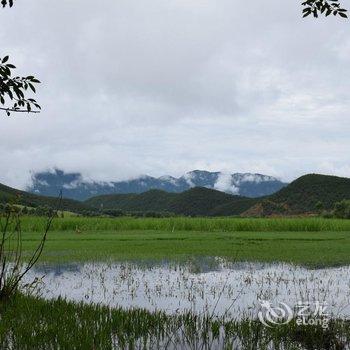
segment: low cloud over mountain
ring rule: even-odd
[[[102,182],[91,180],[85,180],[80,173],[66,173],[58,168],[52,171],[37,173],[33,174],[32,185],[26,190],[38,194],[52,196],[56,196],[62,188],[65,197],[74,199],[83,200],[97,195],[108,194],[135,193],[140,193],[145,192],[151,189],[160,189],[169,192],[182,192],[194,187],[204,187],[214,189],[228,193],[250,197],[258,197],[268,195],[277,191],[286,185],[286,184],[275,178],[267,175],[246,173],[237,173],[231,174],[219,172],[212,172],[197,170],[189,172],[178,178],[170,176],[162,176],[158,178],[152,177],[147,175],[125,181],[120,181]]]

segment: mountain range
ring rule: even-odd
[[[256,198],[251,198],[229,194],[202,187],[195,187],[181,193],[170,193],[158,190],[154,190],[139,194],[127,194],[105,195],[94,197],[83,203],[96,209],[118,209],[127,212],[150,210],[148,211],[168,212],[180,215],[203,216],[234,216],[238,215],[252,217],[307,215],[318,213],[316,206],[320,201],[324,210],[332,210],[336,202],[350,199],[350,178],[313,174],[309,174],[301,177],[272,195]]]
[[[195,187],[203,187],[245,197],[254,198],[269,195],[276,192],[287,185],[287,184],[274,177],[260,174],[244,173],[240,173],[228,174],[220,172],[212,172],[197,170],[189,172],[178,178],[170,176],[162,176],[158,178],[145,175],[137,178],[124,181],[112,181],[108,182],[94,181],[86,181],[80,173],[67,173],[57,168],[52,171],[34,173],[32,177],[32,183],[26,190],[32,193],[48,196],[56,196],[63,188],[63,193],[64,197],[82,201],[90,198],[96,196],[108,194],[118,194],[143,193],[155,189],[173,193],[180,193]]]
[[[309,174],[301,177],[271,195],[255,198],[250,198],[223,192],[205,187],[193,187],[182,192],[171,192],[155,189],[140,193],[118,194],[112,194],[96,196],[84,201],[80,201],[64,198],[61,204],[61,209],[81,214],[92,213],[99,215],[107,210],[119,210],[125,214],[157,212],[189,216],[236,216],[257,217],[303,215],[311,215],[319,213],[320,203],[323,210],[331,210],[337,202],[344,200],[350,200],[350,179],[348,178],[316,174]],[[30,207],[48,206],[55,209],[57,201],[57,193],[53,196],[44,196],[22,191],[0,184],[0,204],[14,203]]]

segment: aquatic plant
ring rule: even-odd
[[[350,322],[336,319],[330,320],[328,329],[323,329],[320,325],[308,326],[299,326],[293,319],[289,324],[268,328],[257,320],[223,321],[219,319],[214,320],[209,317],[202,317],[189,313],[169,316],[161,312],[151,312],[141,309],[124,310],[119,308],[112,309],[104,306],[67,302],[61,298],[49,301],[20,295],[7,304],[2,313],[0,325],[0,348],[5,349],[39,350],[56,349],[102,349],[106,350],[121,349],[199,349],[207,350],[214,349],[229,349],[290,350],[294,349],[305,350],[332,350],[349,349],[350,343]]]

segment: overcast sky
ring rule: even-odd
[[[34,74],[42,81],[37,98],[43,107],[41,115],[0,115],[0,182],[23,188],[30,178],[30,172],[57,167],[67,171],[80,171],[86,178],[102,180],[124,179],[142,174],[157,176],[168,174],[177,176],[194,169],[234,172],[257,172],[275,176],[288,181],[311,171],[350,177],[350,22],[339,18],[316,19],[302,19],[300,0],[243,1],[239,0],[97,0],[17,0],[13,9],[0,10],[0,57],[9,54],[12,62],[17,65],[19,74]]]

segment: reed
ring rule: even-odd
[[[212,218],[196,218],[182,217],[160,218],[135,218],[129,217],[113,218],[95,217],[91,218],[83,217],[56,218],[52,225],[52,231],[72,231],[76,230],[91,231],[133,231],[137,230],[150,231],[150,230],[171,232],[176,231],[194,231],[217,232],[320,232],[324,231],[341,232],[350,232],[350,220],[317,218]],[[22,227],[23,231],[40,232],[45,222],[45,218],[39,217],[24,217],[22,220]]]
[[[47,301],[37,298],[18,295],[16,299],[5,305],[1,304],[0,341],[0,349],[34,349],[38,350],[55,349],[106,349],[225,349],[255,349],[264,350],[283,349],[287,350],[296,349],[349,349],[350,339],[350,327],[349,322],[335,319],[330,321],[328,329],[324,329],[320,326],[298,326],[295,322],[270,328],[263,326],[258,320],[224,321],[200,316],[188,313],[174,316],[169,316],[161,312],[151,313],[145,310],[137,309],[126,310],[120,309],[111,309],[103,306],[69,302],[62,299]]]

